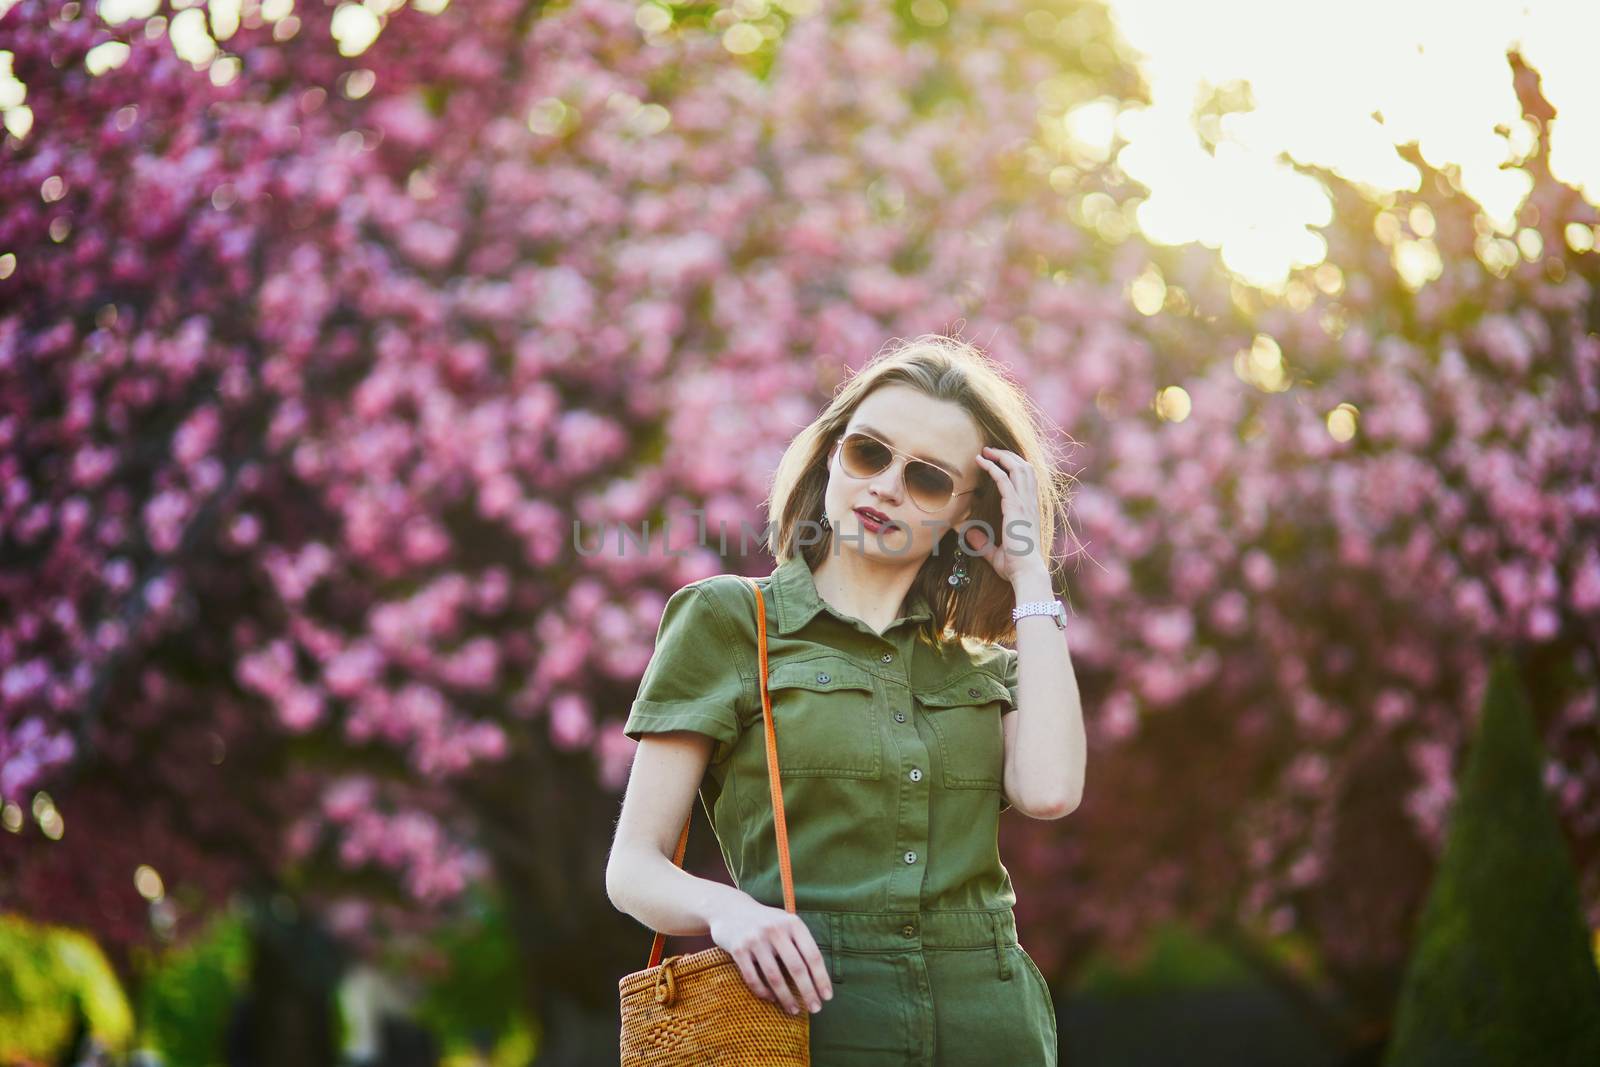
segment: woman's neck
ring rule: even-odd
[[[923,560],[905,560],[882,563],[848,549],[836,552],[831,548],[812,573],[818,596],[840,614],[858,619],[880,634],[899,616],[900,607],[915,580]]]

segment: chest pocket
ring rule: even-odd
[[[882,764],[880,734],[872,676],[845,657],[818,657],[770,665],[768,682],[782,776],[875,779],[881,775]]]
[[[937,737],[940,750],[942,785],[954,789],[1002,789],[1004,754],[1004,733],[1001,719],[1003,707],[1010,704],[1010,692],[1002,682],[987,672],[975,670],[960,675],[935,688],[919,689],[916,695],[926,712],[926,721]]]

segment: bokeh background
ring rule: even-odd
[[[1471,10],[1439,3],[843,0],[0,1],[0,1063],[614,1064],[620,976],[646,965],[651,934],[605,899],[603,870],[634,745],[619,733],[671,591],[713,572],[768,573],[771,559],[695,533],[752,524],[783,445],[887,339],[940,331],[978,342],[1023,383],[1057,433],[1073,486],[1068,627],[1092,744],[1084,805],[1063,821],[1002,820],[1023,938],[1057,997],[1064,1064],[1596,1063],[1600,1051],[1600,119],[1594,5],[1536,2]],[[687,866],[726,882],[710,829],[697,814]]]

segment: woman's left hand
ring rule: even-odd
[[[986,445],[977,458],[981,466],[993,475],[1001,495],[1001,528],[995,532],[998,544],[988,537],[982,526],[969,526],[965,532],[966,542],[973,554],[986,560],[1001,577],[1014,584],[1021,575],[1037,573],[1048,574],[1048,566],[1040,535],[1037,473],[1031,464],[1015,452]]]

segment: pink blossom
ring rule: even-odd
[[[165,491],[151,498],[144,508],[144,518],[145,528],[153,548],[159,553],[168,554],[176,549],[191,511],[192,502],[187,495],[176,491]]]
[[[1594,613],[1600,610],[1600,550],[1591,544],[1582,555],[1568,590],[1568,599],[1573,609],[1582,613]]]
[[[489,761],[502,759],[507,753],[507,739],[504,729],[494,722],[478,722],[468,729],[466,736],[468,745],[473,755]]]
[[[105,480],[116,468],[116,453],[112,448],[86,445],[75,453],[71,475],[73,483],[84,488],[92,488]],[[7,487],[8,504],[15,506],[17,502],[15,494],[20,492],[25,501],[27,490],[26,480],[19,479]]]
[[[1244,577],[1251,588],[1260,591],[1270,588],[1276,579],[1276,568],[1267,554],[1259,549],[1253,549],[1245,554],[1242,561]]]
[[[189,416],[173,437],[173,455],[183,466],[193,466],[214,447],[220,432],[220,418],[215,407],[201,407]]]
[[[1214,597],[1210,605],[1209,622],[1224,634],[1236,634],[1242,632],[1248,617],[1248,599],[1237,590],[1224,590]]]
[[[292,649],[287,641],[279,639],[271,642],[263,648],[242,656],[237,663],[236,674],[240,684],[268,696],[283,690],[286,680],[292,679],[294,670]]]
[[[50,676],[47,661],[42,658],[34,658],[24,663],[11,665],[0,674],[0,699],[4,699],[8,704],[17,704],[38,694],[48,683]],[[28,720],[36,726],[40,725],[38,720]]]
[[[176,580],[169,574],[159,574],[146,583],[143,591],[145,602],[158,614],[166,610],[175,601],[178,590]]]
[[[1143,638],[1154,652],[1162,653],[1179,654],[1188,648],[1194,637],[1193,619],[1187,610],[1182,608],[1172,608],[1151,615],[1144,621]]]
[[[451,545],[448,535],[435,521],[422,516],[414,516],[404,526],[401,534],[405,552],[410,563],[419,564],[434,562],[446,555]]]
[[[300,732],[308,729],[321,719],[324,709],[324,701],[320,692],[309,687],[295,686],[279,695],[277,707],[279,719],[290,732]]]
[[[336,696],[347,697],[353,696],[364,688],[375,683],[383,666],[382,654],[372,644],[363,642],[346,647],[328,662],[323,676],[328,690]]]
[[[639,742],[623,734],[621,723],[609,722],[600,728],[595,750],[599,761],[598,775],[602,786],[613,791],[619,790],[626,784],[627,774]]]
[[[1309,795],[1315,795],[1320,793],[1329,780],[1330,772],[1327,758],[1317,753],[1303,753],[1295,758],[1290,767],[1286,778],[1287,784],[1299,792]]]
[[[551,742],[561,749],[571,750],[586,746],[594,736],[595,730],[593,715],[587,700],[575,693],[564,693],[551,700],[549,706]]]
[[[251,548],[259,541],[261,534],[261,524],[255,516],[250,514],[242,514],[234,517],[229,528],[229,539],[238,548]]]
[[[1524,373],[1532,361],[1533,348],[1525,334],[1520,330],[1516,322],[1504,314],[1492,314],[1484,317],[1478,328],[1478,338],[1491,358],[1508,370],[1518,373]]]
[[[342,822],[349,820],[372,803],[375,789],[371,779],[347,776],[333,781],[322,793],[322,810],[331,819]]]
[[[1413,712],[1413,701],[1406,691],[1394,688],[1386,688],[1379,692],[1374,702],[1374,713],[1377,720],[1385,726],[1392,726],[1410,717]]]
[[[1111,693],[1101,702],[1096,721],[1101,735],[1108,743],[1123,742],[1133,737],[1138,732],[1139,718],[1136,699],[1125,690],[1118,690]]]
[[[480,636],[469,641],[440,665],[440,674],[449,683],[463,688],[483,690],[490,688],[496,679],[499,667],[500,651],[499,643],[487,636]]]

